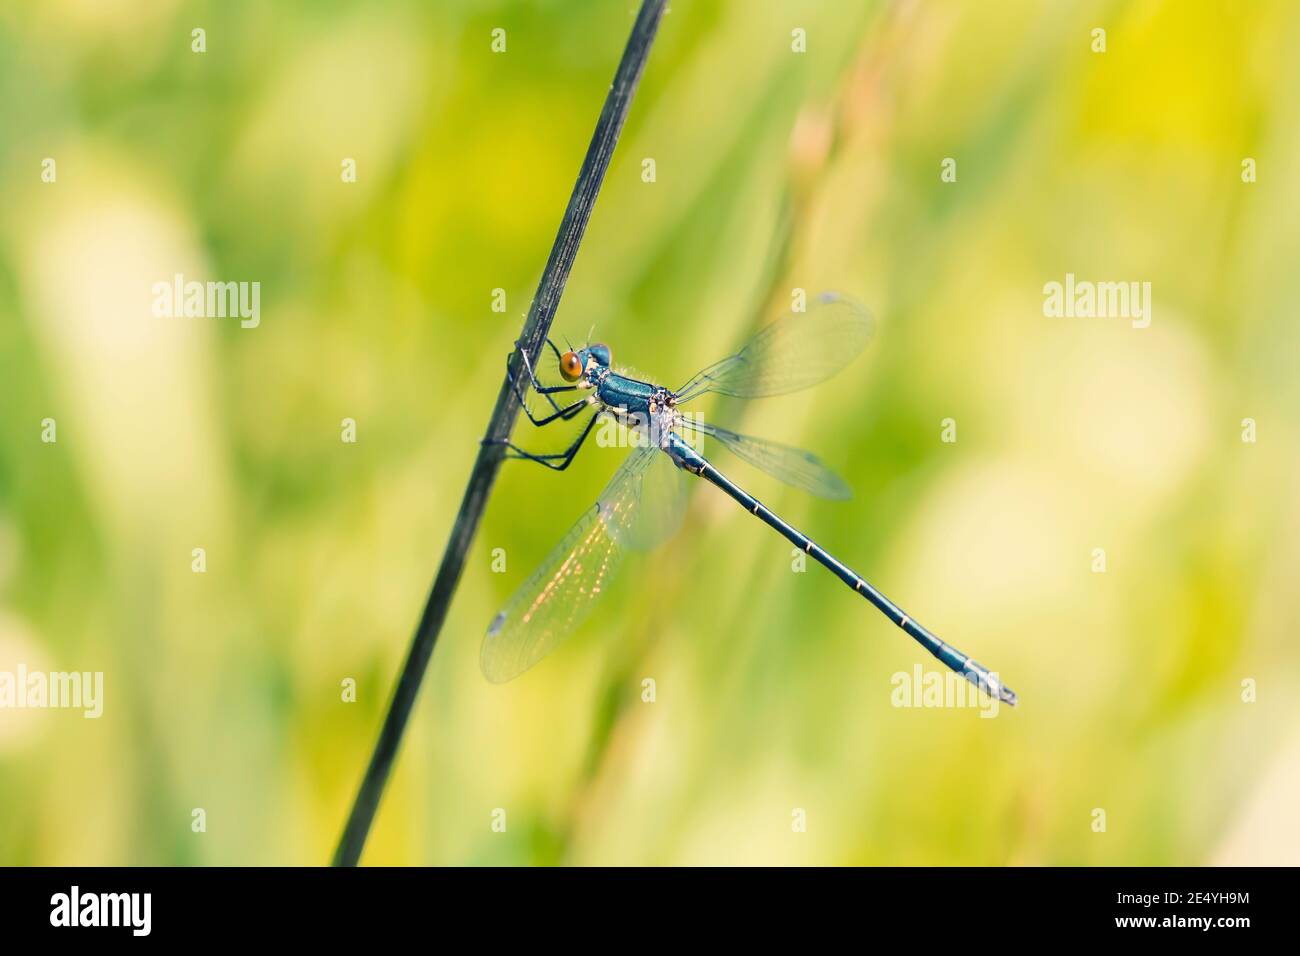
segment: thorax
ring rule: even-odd
[[[597,397],[605,410],[628,427],[639,429],[649,426],[652,440],[662,447],[675,423],[677,414],[675,397],[671,391],[661,386],[628,377],[602,368],[591,381]]]
[[[597,372],[593,382],[597,397],[604,406],[617,415],[638,414],[645,416],[653,416],[675,408],[675,397],[670,390],[655,384],[634,379],[606,369],[602,369]]]

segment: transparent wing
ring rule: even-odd
[[[739,458],[785,483],[820,497],[835,500],[846,500],[851,497],[851,490],[847,484],[815,455],[805,450],[756,437],[741,434],[705,422],[684,418],[682,423],[694,429],[700,434],[716,439]]]
[[[679,404],[706,392],[714,392],[742,398],[752,398],[779,395],[801,390],[826,380],[844,368],[862,352],[871,336],[873,321],[864,308],[836,293],[824,293],[803,313],[789,313],[759,333],[739,352],[701,371],[676,393]]]
[[[635,515],[624,531],[620,531],[621,540],[628,548],[642,552],[653,550],[673,535],[680,527],[684,518],[688,496],[686,473],[675,465],[667,454],[660,453],[654,456],[642,475],[638,507]]]
[[[595,503],[552,550],[531,576],[519,587],[489,626],[481,647],[480,662],[484,675],[497,684],[513,679],[543,658],[586,618],[619,564],[636,524],[645,473],[656,458],[668,458],[658,448],[647,446],[636,448],[612,478]]]

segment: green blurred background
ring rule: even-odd
[[[1300,862],[1297,571],[1300,565],[1297,297],[1300,293],[1300,7],[1279,2],[942,2],[842,4],[676,0],[662,28],[557,319],[556,334],[611,341],[616,359],[675,386],[788,306],[792,289],[838,289],[869,305],[879,322],[870,355],[821,389],[779,401],[704,406],[710,418],[817,451],[855,487],[851,503],[817,502],[721,455],[718,463],[941,635],[1000,672],[1022,701],[988,721],[975,710],[894,708],[891,676],[933,660],[820,568],[792,574],[789,545],[710,488],[694,488],[688,528],[652,556],[631,559],[592,623],[521,680],[493,687],[478,672],[478,643],[494,611],[596,494],[623,454],[591,446],[564,475],[510,462],[497,483],[364,858],[369,863],[1207,864]],[[499,384],[635,12],[634,2],[47,2],[0,6],[0,669],[103,670],[104,717],[68,711],[0,711],[0,862],[26,864],[319,864],[329,859],[432,577]],[[1065,277],[1153,283],[1152,324],[1044,317],[1042,286]],[[150,285],[180,272],[190,279],[261,282],[261,322],[152,317]],[[940,182],[943,158],[957,159],[957,182]],[[41,442],[42,419],[56,419],[58,443]],[[207,573],[191,572],[193,548],[206,549]],[[524,441],[565,443],[520,425]]]

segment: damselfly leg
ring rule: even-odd
[[[569,421],[593,404],[593,397],[586,396],[562,408],[554,401],[553,394],[578,390],[578,385],[544,386],[537,379],[526,351],[520,347],[518,351],[527,372],[532,389],[546,397],[556,411],[541,418],[534,416],[513,372],[509,372],[509,356],[508,363],[509,379],[515,395],[523,411],[534,426],[542,427],[557,421]],[[508,450],[506,457],[535,462],[555,471],[563,471],[568,467],[593,429],[597,414],[593,414],[568,448],[562,452],[548,453],[535,453],[522,448],[508,440],[484,440],[484,445],[504,445]],[[554,344],[548,339],[547,344],[558,353]]]
[[[532,453],[507,440],[498,440],[484,439],[483,445],[504,445],[507,449],[506,457],[535,462],[555,471],[562,471],[567,469],[590,434],[599,415],[594,413],[570,446],[564,452],[548,453]],[[585,400],[581,404],[585,405],[589,403]]]
[[[563,408],[555,401],[554,394],[576,391],[580,388],[576,385],[543,386],[537,379],[526,349],[517,346],[517,351],[527,372],[530,384],[534,391],[545,397],[554,410],[554,414],[538,419],[531,411],[517,377],[510,367],[509,361],[513,353],[507,355],[507,372],[509,380],[516,397],[529,420],[536,426],[542,426],[557,420],[566,420],[572,417],[587,404],[587,400],[583,400]],[[548,339],[547,344],[558,353],[555,345]]]

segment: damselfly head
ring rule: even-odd
[[[561,376],[568,382],[577,382],[587,370],[589,363],[594,362],[597,366],[609,368],[611,360],[611,353],[608,346],[601,344],[593,344],[579,350],[570,350],[561,355],[559,362]]]

